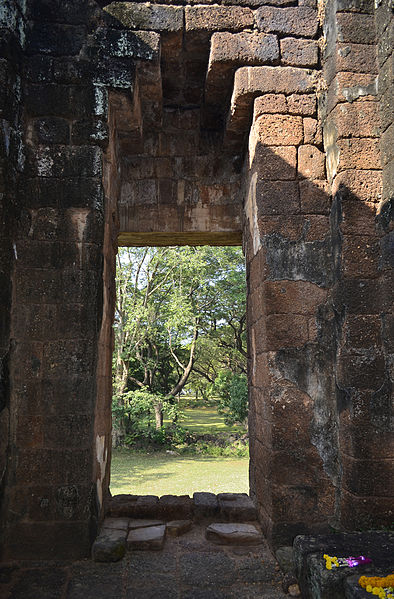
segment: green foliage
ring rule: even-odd
[[[117,274],[117,299],[114,329],[115,337],[114,370],[114,399],[113,404],[114,426],[119,438],[131,442],[137,438],[147,436],[155,442],[167,443],[168,433],[156,433],[151,429],[161,427],[161,416],[167,414],[174,427],[179,418],[179,410],[175,399],[186,385],[192,394],[198,393],[205,401],[214,396],[213,384],[221,370],[225,369],[237,376],[246,372],[245,293],[244,259],[239,247],[203,247],[125,248],[119,250]],[[237,389],[234,381],[234,388],[226,414],[230,419],[233,409],[241,410],[241,405],[237,406]]]
[[[233,373],[228,370],[221,370],[217,376],[213,385],[213,390],[219,397],[218,412],[225,415],[225,420],[227,424],[233,424],[237,422],[242,423],[246,423],[248,412],[248,388],[246,375]]]
[[[182,438],[180,427],[174,424],[166,430],[163,428],[157,430],[154,424],[154,417],[155,405],[159,404],[167,417],[173,422],[182,417],[182,413],[177,403],[174,402],[174,397],[166,398],[162,395],[157,393],[152,393],[146,388],[141,388],[136,390],[125,392],[120,397],[115,396],[112,403],[113,425],[117,431],[121,431],[122,439],[126,445],[133,445],[139,442],[163,445],[171,445],[173,441]]]

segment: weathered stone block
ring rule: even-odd
[[[304,143],[314,145],[319,147],[322,143],[322,130],[320,125],[317,120],[312,118],[307,117],[303,119],[304,135]]]
[[[185,28],[187,32],[194,31],[218,31],[222,30],[237,31],[253,26],[254,22],[254,17],[251,9],[234,6],[229,9],[225,7],[213,6],[186,6],[185,11]]]
[[[70,141],[70,129],[69,122],[64,119],[56,117],[48,117],[46,118],[36,119],[32,124],[33,131],[38,144],[68,144]]]
[[[218,514],[219,508],[218,500],[215,494],[206,492],[197,492],[193,494],[194,516],[197,521],[200,521],[206,518],[210,518],[214,517]]]
[[[220,493],[218,496],[219,507],[221,516],[225,519],[231,522],[242,522],[250,520],[257,520],[257,512],[254,503],[248,495],[239,493]]]
[[[72,56],[79,53],[85,38],[85,31],[83,27],[77,26],[59,25],[52,23],[50,25],[39,23],[35,23],[28,37],[27,48],[27,53],[32,55],[41,53],[53,56],[63,56],[68,55]]]
[[[367,204],[372,203],[377,203],[381,197],[382,191],[382,177],[381,172],[374,170],[364,170],[360,171],[350,170],[344,170],[337,175],[333,184],[333,193],[340,192],[342,202],[344,198],[354,199],[354,201],[359,200]]]
[[[115,2],[105,7],[105,11],[121,22],[126,28],[156,31],[167,31],[171,32],[183,30],[183,7],[149,4],[139,4],[135,2]]]
[[[274,64],[279,58],[279,47],[276,35],[261,33],[244,33],[246,32],[232,34],[227,32],[221,32],[212,34],[211,43],[210,57],[208,69],[208,79],[210,70],[215,63],[231,62],[235,64],[250,64],[254,65],[265,64]]]
[[[341,71],[349,71],[357,73],[377,73],[376,54],[376,49],[375,45],[346,43],[348,44],[338,44],[336,51],[336,62],[335,64],[336,72]]]
[[[340,152],[338,170],[355,169],[381,169],[379,143],[376,138],[363,138],[361,139],[342,139],[337,142]]]
[[[381,151],[382,162],[382,166],[386,165],[393,160],[394,156],[394,124],[391,124],[387,130],[382,134],[380,147]]]
[[[337,12],[365,13],[368,14],[373,12],[373,8],[369,0],[339,0],[337,7]]]
[[[87,9],[85,5],[76,3],[72,0],[42,0],[39,4],[33,3],[27,7],[27,17],[32,20],[44,23],[58,23],[81,24],[85,24],[87,17]]]
[[[309,338],[308,319],[300,315],[286,315],[271,314],[267,318],[266,347],[268,351],[275,351],[287,347],[300,347],[304,345],[308,342]]]
[[[254,158],[258,166],[259,175],[265,180],[293,180],[296,176],[297,151],[295,146],[270,146],[268,147],[258,144],[256,149]]]
[[[290,114],[294,114],[306,116],[314,116],[316,113],[316,95],[308,94],[292,94],[287,99],[288,111]]]
[[[97,41],[100,51],[104,56],[126,58],[130,58],[148,61],[156,60],[159,56],[160,40],[159,34],[151,31],[134,31],[124,30],[108,29],[101,33]]]
[[[379,460],[377,456],[373,459],[359,459],[350,456],[342,455],[341,460],[343,471],[343,485],[346,490],[356,496],[367,496],[372,497],[376,496],[383,497],[393,497],[394,489],[394,482],[392,477],[386,477],[387,469],[387,460],[383,459]],[[381,484],[383,480],[386,480],[385,484]]]
[[[362,44],[373,44],[375,41],[375,26],[374,19],[372,15],[352,13],[337,13],[336,17],[337,35],[338,42],[350,42]]]
[[[159,510],[161,517],[168,520],[183,519],[191,518],[193,508],[192,501],[188,495],[179,496],[171,495],[165,495],[160,497],[159,504]]]
[[[305,281],[266,281],[263,288],[263,292],[265,300],[265,305],[267,314],[287,314],[292,313],[308,315],[314,315],[319,305],[325,302],[327,295],[327,291],[316,285]]]
[[[318,24],[317,11],[305,6],[300,7],[278,8],[265,6],[260,8],[256,12],[256,20],[258,28],[262,31],[283,34],[314,38],[317,32]]]
[[[296,214],[300,212],[299,197],[299,190],[296,182],[289,181],[275,182],[267,182],[259,180],[256,187],[256,199],[259,212],[259,216],[267,215],[288,214]]]
[[[334,120],[337,133],[338,139],[345,137],[378,137],[380,132],[379,121],[379,116],[378,112],[379,108],[378,102],[362,101],[352,104],[345,103],[337,105],[332,112],[329,118]]]
[[[354,386],[361,390],[370,389],[376,390],[382,387],[386,376],[384,356],[376,353],[376,355],[349,354],[341,355],[337,370],[338,383],[342,385],[347,382],[349,386]]]
[[[166,531],[169,536],[177,537],[182,535],[191,530],[192,526],[192,520],[174,520],[166,523]]]
[[[103,562],[116,562],[124,557],[126,549],[126,530],[116,529],[104,529],[97,538],[93,544],[92,549],[92,557],[94,561]]]
[[[266,94],[257,98],[254,103],[254,111],[253,122],[255,122],[260,115],[264,114],[276,114],[280,113],[285,114],[288,112],[286,95],[285,97],[283,94]]]
[[[344,276],[351,278],[373,278],[377,274],[379,265],[380,249],[379,241],[375,237],[363,236],[353,236],[345,235],[343,246],[343,264],[342,262]]]
[[[259,117],[255,125],[258,131],[258,136],[261,143],[267,146],[295,146],[303,142],[303,129],[302,118],[297,116],[283,115],[273,115],[267,114]]]
[[[317,42],[309,40],[296,39],[292,38],[285,38],[280,41],[281,57],[282,64],[286,65],[312,68],[317,66],[319,55]]]
[[[298,172],[299,176],[310,179],[324,179],[325,175],[325,154],[313,145],[303,145],[298,148]]]

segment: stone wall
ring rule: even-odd
[[[21,65],[25,34],[25,25],[23,3],[9,1],[0,6],[0,209],[0,503],[11,472],[8,467],[10,422],[10,409],[9,392],[10,388],[9,365],[9,358],[11,350],[10,331],[10,317],[13,288],[12,279],[13,263],[17,255],[14,239],[17,218],[19,214],[18,189],[24,158],[21,140]]]
[[[244,244],[247,265],[250,405],[251,489],[265,531],[272,545],[291,542],[295,534],[325,530],[330,526],[356,527],[387,524],[393,492],[379,483],[392,463],[389,432],[392,354],[391,219],[390,73],[392,68],[390,10],[384,1],[374,10],[370,1],[332,0],[317,8],[312,0],[231,0],[215,3],[107,3],[48,0],[7,3],[1,13],[1,161],[0,344],[1,517],[4,526],[3,553],[9,557],[75,557],[87,555],[109,497],[111,417],[111,367],[116,245],[187,243]]]

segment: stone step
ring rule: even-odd
[[[217,544],[236,545],[257,545],[263,542],[263,537],[261,531],[259,531],[255,525],[242,523],[213,523],[207,527],[205,535],[207,539]]]
[[[193,499],[186,495],[181,496],[167,495],[161,497],[150,495],[143,496],[133,495],[118,495],[113,497],[110,503],[107,515],[113,518],[151,519],[169,521],[173,520],[218,521],[246,522],[257,520],[256,508],[248,495],[240,493],[221,493],[217,495],[211,493],[199,492],[193,494]]]

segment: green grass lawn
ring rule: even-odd
[[[111,484],[110,488],[113,495],[122,493],[163,495],[168,494],[192,494],[197,491],[207,491],[215,493],[224,492],[249,492],[248,475],[248,458],[234,458],[202,456],[175,456],[164,452],[162,453],[143,454],[126,449],[114,449],[112,453],[111,470]]]
[[[201,401],[196,407],[180,406],[184,416],[179,421],[180,426],[192,432],[203,434],[205,433],[226,432],[238,432],[244,430],[238,425],[229,426],[225,424],[224,416],[218,413],[215,405],[205,405]],[[164,419],[164,424],[169,424],[169,420]]]
[[[112,453],[111,470],[111,484],[110,488],[113,495],[122,493],[163,495],[168,494],[187,494],[191,495],[196,491],[207,491],[215,493],[224,492],[249,492],[248,474],[249,458],[227,457],[212,457],[208,455],[172,455],[164,451],[146,454],[128,449],[114,449]],[[199,404],[195,407],[183,407],[184,417],[178,424],[191,432],[199,434],[232,432],[243,431],[241,426],[226,426],[223,415],[219,415],[214,405]]]

